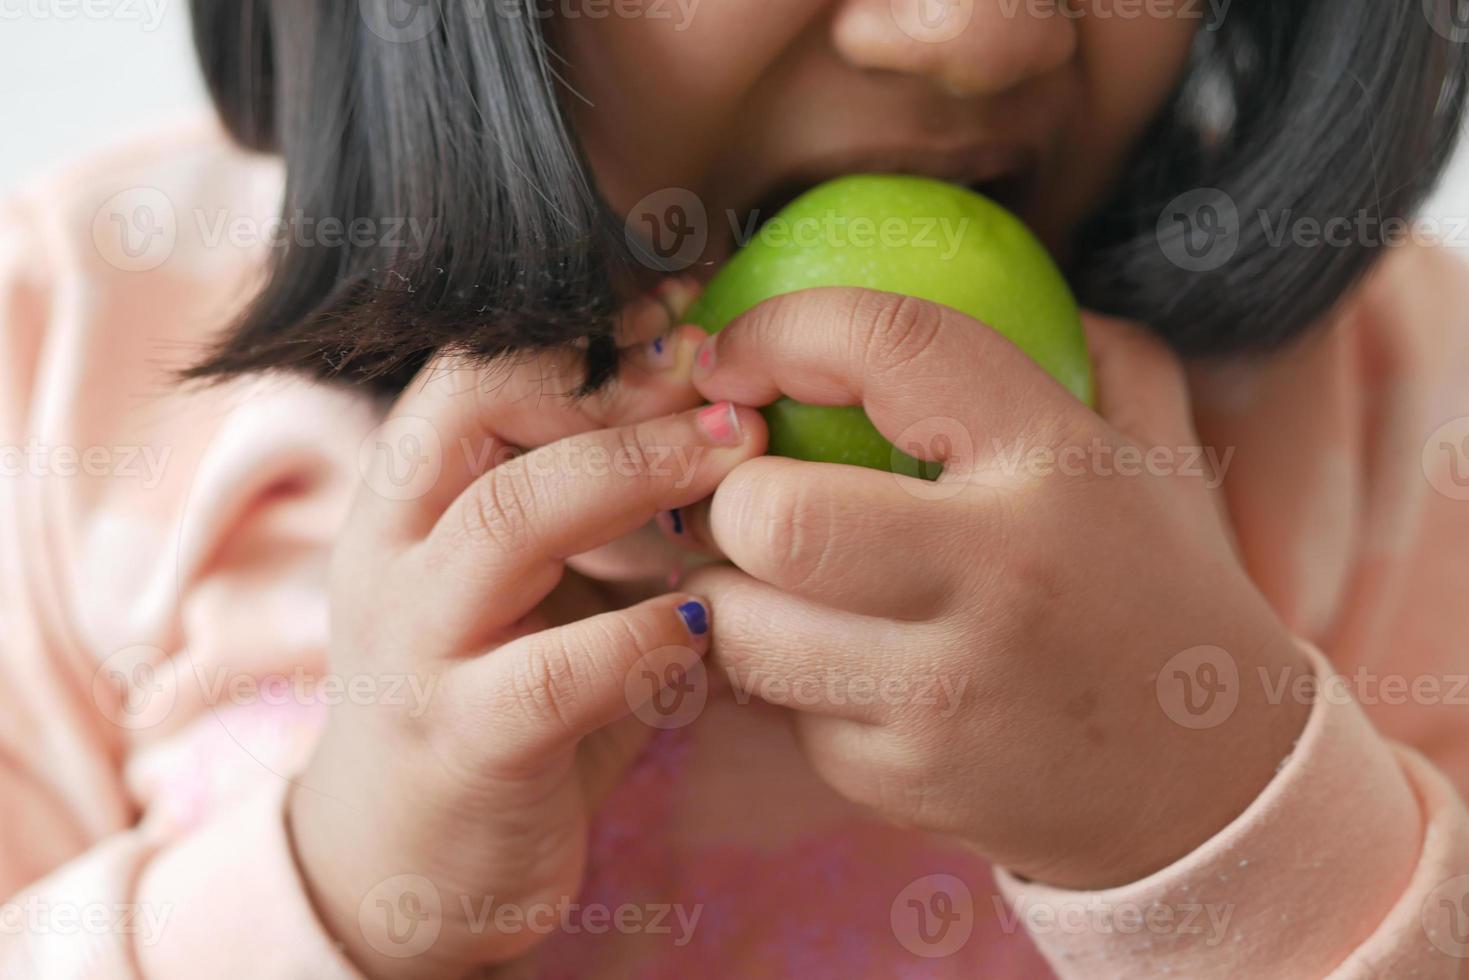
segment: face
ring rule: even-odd
[[[1007,0],[620,0],[615,4],[579,0],[586,12],[566,8],[555,28],[569,83],[578,94],[567,99],[603,194],[621,214],[653,191],[681,187],[698,195],[710,217],[711,257],[717,261],[733,247],[736,229],[755,211],[767,216],[803,189],[832,176],[867,171],[915,173],[972,185],[1012,208],[1062,258],[1069,234],[1102,200],[1135,142],[1177,83],[1199,23],[1192,4],[1083,0]]]
[[[562,0],[555,30],[575,124],[603,195],[618,213],[628,214],[644,196],[672,187],[696,193],[709,216],[707,262],[687,271],[708,275],[735,246],[738,232],[821,180],[856,172],[910,172],[974,186],[1014,210],[1063,261],[1069,233],[1100,203],[1132,147],[1180,78],[1199,22],[1180,1],[1177,16],[1123,16],[1123,12],[1168,9],[1170,4],[1103,0],[1024,0]],[[684,562],[651,528],[573,563],[603,581],[650,578]]]

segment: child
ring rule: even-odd
[[[557,977],[1449,977],[1469,974],[1469,740],[1466,735],[1469,410],[1464,271],[1441,251],[1383,239],[1432,186],[1454,142],[1469,70],[1447,3],[1315,0],[1202,8],[899,0],[721,0],[696,7],[195,0],[202,63],[234,145],[211,127],[176,133],[43,184],[8,207],[3,224],[3,497],[5,917],[4,976]],[[681,317],[747,222],[821,179],[858,171],[907,171],[978,187],[1020,214],[1062,262],[1084,303],[1099,392],[1095,411],[1072,398],[994,332],[939,306],[859,289],[812,290],[765,303],[710,341]],[[938,483],[768,457],[761,406],[779,398],[863,407],[885,435],[945,465]],[[637,233],[675,222],[699,247],[651,275]]]

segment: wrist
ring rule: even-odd
[[[353,827],[362,827],[365,821],[334,819],[347,809],[341,801],[298,786],[287,796],[286,827],[293,856],[307,896],[322,928],[368,980],[410,980],[465,977],[472,971],[476,956],[468,943],[458,943],[444,916],[445,909],[437,889],[425,876],[410,873],[391,874],[357,856],[395,852],[381,842],[356,841]]]
[[[1149,735],[1117,749],[1130,755],[1129,764],[1118,768],[1104,799],[1079,799],[1076,810],[1097,817],[1090,833],[1079,833],[1030,866],[1011,866],[1015,873],[1062,888],[1090,890],[1128,885],[1166,868],[1201,847],[1244,814],[1280,771],[1309,720],[1314,699],[1295,695],[1313,689],[1313,665],[1285,629],[1273,621],[1227,648],[1201,648],[1204,659],[1224,658],[1230,666],[1213,710],[1201,719],[1189,715],[1166,695],[1169,666],[1148,678],[1146,702],[1136,706],[1137,717],[1160,723],[1138,725]]]

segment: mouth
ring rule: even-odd
[[[831,179],[854,174],[902,174],[938,179],[979,193],[1009,209],[1016,210],[1024,198],[1027,176],[1033,169],[1033,154],[1017,147],[981,147],[948,152],[927,154],[907,152],[846,155],[844,159],[801,166],[771,181],[742,211],[740,227],[753,236],[775,215],[812,188]]]

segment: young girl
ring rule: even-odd
[[[501,3],[194,1],[201,60],[227,127],[178,131],[41,185],[6,209],[3,224],[3,765],[3,976],[530,977],[1451,977],[1469,975],[1469,605],[1469,349],[1461,266],[1401,234],[1453,145],[1469,70],[1450,0],[1137,4],[895,0]],[[940,306],[858,289],[813,290],[763,304],[709,342],[680,316],[749,223],[820,179],[864,171],[916,173],[978,187],[1018,213],[1055,253],[1087,307],[1097,407],[1075,400],[996,333]],[[766,456],[760,407],[778,398],[863,407],[883,433],[945,465],[938,483]],[[695,236],[688,255],[655,236]]]

